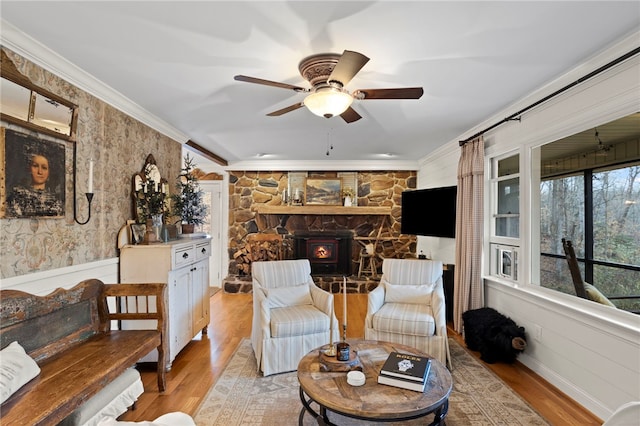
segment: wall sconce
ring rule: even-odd
[[[89,165],[89,171],[87,192],[85,193],[88,203],[88,214],[86,219],[84,222],[80,222],[77,217],[77,206],[76,179],[77,171],[76,173],[77,165],[76,167],[77,159],[77,142],[74,142],[73,157],[73,196],[74,214],[74,218],[75,222],[81,225],[84,225],[88,223],[91,217],[91,205],[94,194],[93,191],[93,167],[94,163],[93,160],[90,160]]]

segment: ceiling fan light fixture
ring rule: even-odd
[[[329,118],[340,115],[349,108],[353,101],[353,97],[347,92],[334,87],[323,87],[306,96],[303,103],[312,113],[318,116]]]

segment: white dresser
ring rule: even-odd
[[[205,333],[210,320],[209,307],[209,258],[211,254],[211,237],[184,239],[163,243],[144,245],[124,245],[120,251],[120,283],[143,283],[162,282],[168,284],[169,336],[169,349],[167,370],[169,370],[177,354],[188,344],[191,339],[201,331]],[[139,361],[144,362],[157,362],[157,352],[155,351]],[[134,325],[123,320],[122,329],[133,329]],[[134,327],[144,327],[138,321]]]

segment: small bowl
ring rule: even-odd
[[[365,374],[359,371],[352,371],[347,374],[347,383],[353,386],[361,386],[365,384],[366,380]]]

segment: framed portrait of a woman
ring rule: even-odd
[[[16,131],[12,129],[0,128],[0,158],[2,166],[2,177],[6,185],[0,187],[0,196],[2,204],[0,210],[0,217],[7,218],[62,218],[65,214],[65,144]]]

